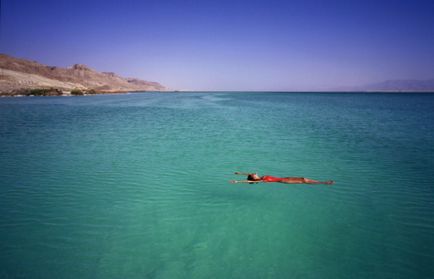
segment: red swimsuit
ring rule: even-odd
[[[266,175],[261,177],[261,181],[268,182],[280,182],[284,179],[283,178],[275,177]]]

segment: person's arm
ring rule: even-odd
[[[259,180],[260,181],[245,180],[231,180],[228,182],[233,183],[260,183],[265,181]]]

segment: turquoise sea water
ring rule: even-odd
[[[0,98],[0,278],[434,278],[434,94],[247,93],[156,93],[70,97]],[[334,179],[336,185],[229,184],[234,171],[250,171],[279,176],[301,176],[321,180]]]

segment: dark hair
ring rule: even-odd
[[[252,181],[258,181],[258,179],[255,179],[253,176],[253,174],[248,174],[247,179],[247,180]],[[248,183],[251,184],[255,184],[252,182]]]

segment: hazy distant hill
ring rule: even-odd
[[[371,91],[375,90],[388,91],[434,91],[434,78],[429,80],[388,80],[383,82],[366,85],[361,87],[361,89]]]
[[[83,92],[116,92],[139,91],[163,91],[167,89],[157,82],[153,82],[132,78],[124,78],[110,72],[98,72],[84,65],[76,64],[69,68],[63,68],[43,65],[38,62],[15,58],[4,54],[0,54],[0,93],[8,95],[18,94],[38,89],[54,89],[58,92],[82,91]]]
[[[372,92],[379,91],[383,91],[388,92],[386,91],[394,92],[398,91],[421,92],[434,92],[434,78],[429,80],[388,80],[383,82],[368,84],[360,86],[348,86],[335,88],[334,90],[339,91],[374,91]]]

